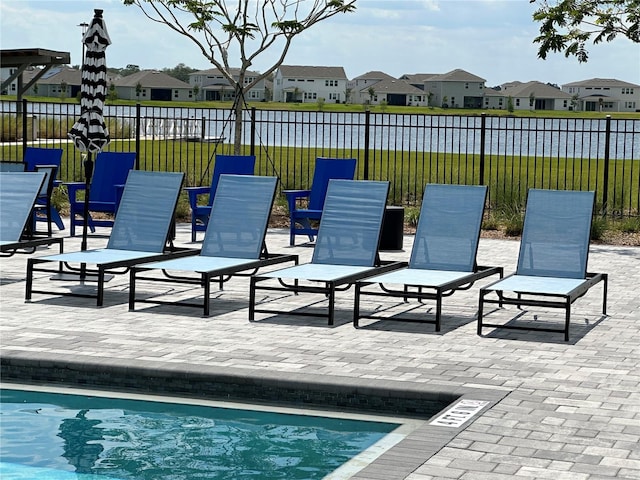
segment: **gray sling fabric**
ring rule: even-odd
[[[0,242],[5,243],[11,243],[19,241],[26,224],[29,219],[33,206],[45,179],[46,174],[42,172],[0,172]]]

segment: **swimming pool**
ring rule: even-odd
[[[138,396],[127,398],[113,398],[94,392],[90,395],[3,389],[1,393],[0,428],[0,476],[3,480],[31,478],[61,480],[72,479],[169,480],[224,479],[298,479],[347,478],[358,467],[343,468],[368,449],[378,455],[403,438],[399,424],[386,420],[345,418],[337,415],[331,417],[314,414],[294,414],[287,410],[224,408],[208,401],[203,405],[154,401]]]

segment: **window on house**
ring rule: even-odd
[[[563,103],[563,107],[566,108],[568,104],[566,99],[565,101],[564,99]]]
[[[174,98],[178,98],[179,94],[178,90],[175,90],[174,93]]]
[[[307,82],[314,82],[314,79],[307,79]]]
[[[516,106],[520,106],[520,100],[519,98],[515,100],[517,101],[515,102]]]
[[[468,89],[469,88],[469,84],[467,81],[465,84],[465,89]]]

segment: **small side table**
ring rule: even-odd
[[[382,224],[382,226],[379,250],[403,250],[404,217],[404,207],[400,206],[386,206]]]

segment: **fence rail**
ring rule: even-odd
[[[313,170],[313,160],[318,157],[352,157],[358,160],[358,178],[391,180],[390,202],[405,205],[419,204],[425,183],[485,184],[489,186],[489,208],[521,208],[529,188],[595,190],[599,213],[609,216],[640,216],[640,119],[584,118],[542,118],[483,115],[442,115],[359,112],[307,112],[292,110],[261,110],[253,108],[244,111],[242,121],[242,151],[257,156],[257,174],[279,176],[281,189],[307,187]],[[230,109],[135,106],[106,106],[105,116],[112,138],[108,151],[137,151],[137,169],[183,171],[189,185],[208,185],[215,153],[232,153],[235,128]],[[26,145],[64,148],[62,180],[83,179],[81,155],[65,137],[81,110],[78,104],[1,101],[0,134],[3,159],[20,159]]]

